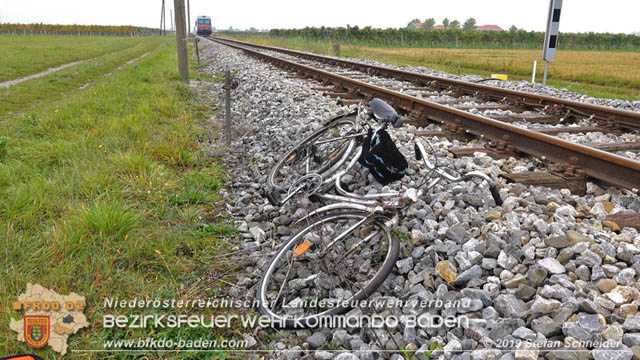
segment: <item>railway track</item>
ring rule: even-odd
[[[418,135],[458,137],[475,136],[489,141],[485,148],[452,149],[454,154],[463,155],[477,151],[486,151],[498,156],[530,155],[549,163],[551,171],[547,173],[513,174],[506,176],[514,181],[551,186],[565,186],[574,190],[584,186],[587,180],[593,179],[600,184],[611,185],[632,190],[635,194],[640,188],[640,162],[615,154],[616,151],[639,151],[640,145],[637,141],[625,141],[612,144],[577,144],[552,135],[597,132],[619,135],[636,134],[640,126],[640,113],[587,104],[481,84],[449,79],[318,55],[218,38],[207,38],[212,41],[232,47],[294,73],[298,76],[315,80],[321,84],[317,89],[340,99],[347,104],[378,97],[390,103],[407,117],[408,122],[420,126],[428,121],[441,124],[441,131],[416,131]]]

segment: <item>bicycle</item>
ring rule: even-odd
[[[370,102],[373,111],[364,112],[361,103],[356,111],[335,117],[300,142],[277,162],[270,173],[267,180],[269,188],[276,192],[289,190],[293,182],[302,176],[313,173],[323,176],[325,185],[333,181],[333,176],[343,164],[359,142],[368,133],[359,129],[369,126],[368,121],[375,116],[381,122],[384,129],[391,123],[394,127],[402,127],[402,122],[393,108],[383,101],[376,98]],[[270,200],[274,205],[278,202],[270,198]],[[363,113],[366,117],[363,120]]]
[[[329,202],[298,220],[296,224],[305,224],[281,245],[267,267],[258,286],[257,294],[260,312],[277,321],[285,327],[315,327],[323,317],[343,314],[359,302],[368,298],[387,278],[398,258],[400,243],[392,230],[398,226],[403,210],[443,179],[454,182],[477,178],[486,181],[496,204],[502,203],[496,184],[484,173],[473,171],[463,175],[452,169],[439,165],[432,147],[429,154],[419,137],[414,143],[414,156],[425,165],[423,181],[418,187],[426,184],[423,191],[411,187],[403,191],[389,191],[373,194],[356,194],[345,188],[341,178],[355,168],[363,148],[354,146],[361,140],[361,133],[349,129],[346,135],[340,135],[342,141],[332,150],[340,155],[333,166],[325,168],[325,174],[329,175],[328,181],[320,174],[311,172],[301,176],[290,187],[284,200],[274,198],[269,200],[281,205],[289,201],[295,196],[313,197]],[[396,113],[377,113],[374,107],[373,116],[382,121],[381,127],[385,128],[399,119]],[[318,191],[329,182],[335,188],[336,194]],[[351,157],[345,167],[333,174],[328,171],[338,164],[344,164]],[[304,141],[314,138],[313,134]],[[309,165],[304,170],[311,170]]]

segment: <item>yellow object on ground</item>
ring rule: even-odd
[[[493,74],[492,73],[491,78],[498,79],[506,81],[508,80],[508,75],[504,74]]]

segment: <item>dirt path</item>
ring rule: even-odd
[[[133,59],[127,61],[118,67],[115,71],[117,71],[121,70],[126,66],[133,63],[138,61],[143,58],[147,56],[152,52],[150,51],[151,52],[147,52]],[[107,73],[103,76],[107,77],[113,74],[112,72],[108,72],[110,73]]]
[[[149,55],[152,52],[147,52],[133,59],[129,60],[123,64],[118,67],[115,71],[117,71],[122,70],[125,66],[133,63]],[[89,79],[88,82],[83,85],[79,87],[79,89],[83,89],[89,86],[93,81],[93,79]],[[113,75],[113,72],[109,72],[104,74],[105,78],[110,76]]]
[[[3,82],[0,83],[0,88],[7,88],[29,80],[38,78],[61,70],[75,65],[90,61],[98,57],[94,57],[94,58],[77,61],[61,65],[56,67],[50,68],[42,72],[30,75],[24,77]]]
[[[118,67],[115,71],[111,72],[105,73],[104,76],[105,78],[111,76],[116,71],[120,71],[121,70],[126,66],[136,62],[147,56],[157,49],[157,48],[153,50],[145,53],[133,59],[127,61]],[[87,87],[91,84],[93,80],[91,79],[85,84],[78,88],[83,89]]]

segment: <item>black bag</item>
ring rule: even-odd
[[[405,175],[408,164],[406,159],[396,147],[386,130],[381,129],[374,133],[370,128],[368,134],[365,138],[362,147],[362,153],[359,159],[360,164],[368,168],[376,180],[385,185],[391,182],[399,180]]]

